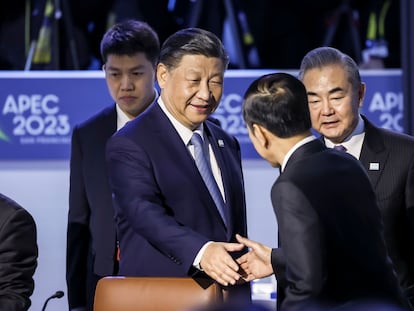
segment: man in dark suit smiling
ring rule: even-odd
[[[249,283],[238,285],[241,280],[239,267],[229,252],[242,251],[243,245],[223,242],[235,241],[235,233],[247,233],[245,202],[240,150],[237,140],[208,119],[218,106],[223,92],[224,73],[228,64],[228,57],[220,40],[213,33],[197,28],[179,30],[162,44],[157,71],[157,80],[161,90],[158,101],[137,118],[130,122],[109,140],[107,150],[110,183],[113,191],[120,242],[120,274],[128,276],[206,276],[227,287],[231,299],[250,301]],[[201,154],[206,169],[197,168]]]

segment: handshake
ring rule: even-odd
[[[248,239],[237,234],[236,237],[238,243],[211,242],[206,248],[200,262],[200,266],[205,273],[222,285],[226,286],[238,284],[270,276],[274,273],[271,261],[271,256],[272,248],[258,242]],[[230,253],[240,251],[245,247],[249,247],[249,251],[236,259],[233,259]]]

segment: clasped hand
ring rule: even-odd
[[[271,248],[260,243],[250,240],[239,235],[235,235],[239,243],[234,243],[214,242],[208,245],[202,258],[200,264],[204,272],[220,284],[225,286],[237,284],[269,276],[273,274],[273,269],[271,265]],[[245,247],[251,248],[248,252],[235,260],[228,253],[242,250]]]

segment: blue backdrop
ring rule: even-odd
[[[65,160],[70,158],[70,140],[73,127],[113,102],[108,93],[103,73],[99,71],[89,71],[43,72],[0,72],[0,160]],[[364,102],[364,106],[361,110],[374,124],[397,131],[403,132],[403,102],[401,70],[372,70],[361,72],[363,80],[367,85],[367,93]],[[255,159],[259,157],[250,142],[241,112],[242,97],[249,84],[256,78],[272,71],[254,70],[228,70],[225,77],[225,91],[220,104],[214,116],[220,120],[223,128],[229,133],[237,137],[241,145],[243,159]],[[290,73],[296,75],[296,71],[286,71]]]

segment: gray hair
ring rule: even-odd
[[[359,90],[361,83],[361,79],[358,66],[354,60],[351,57],[335,48],[329,47],[319,47],[308,52],[302,60],[298,75],[298,78],[303,81],[304,76],[307,71],[315,68],[321,68],[330,65],[341,65],[346,72],[348,76],[348,80],[351,84],[353,89],[357,92]]]

